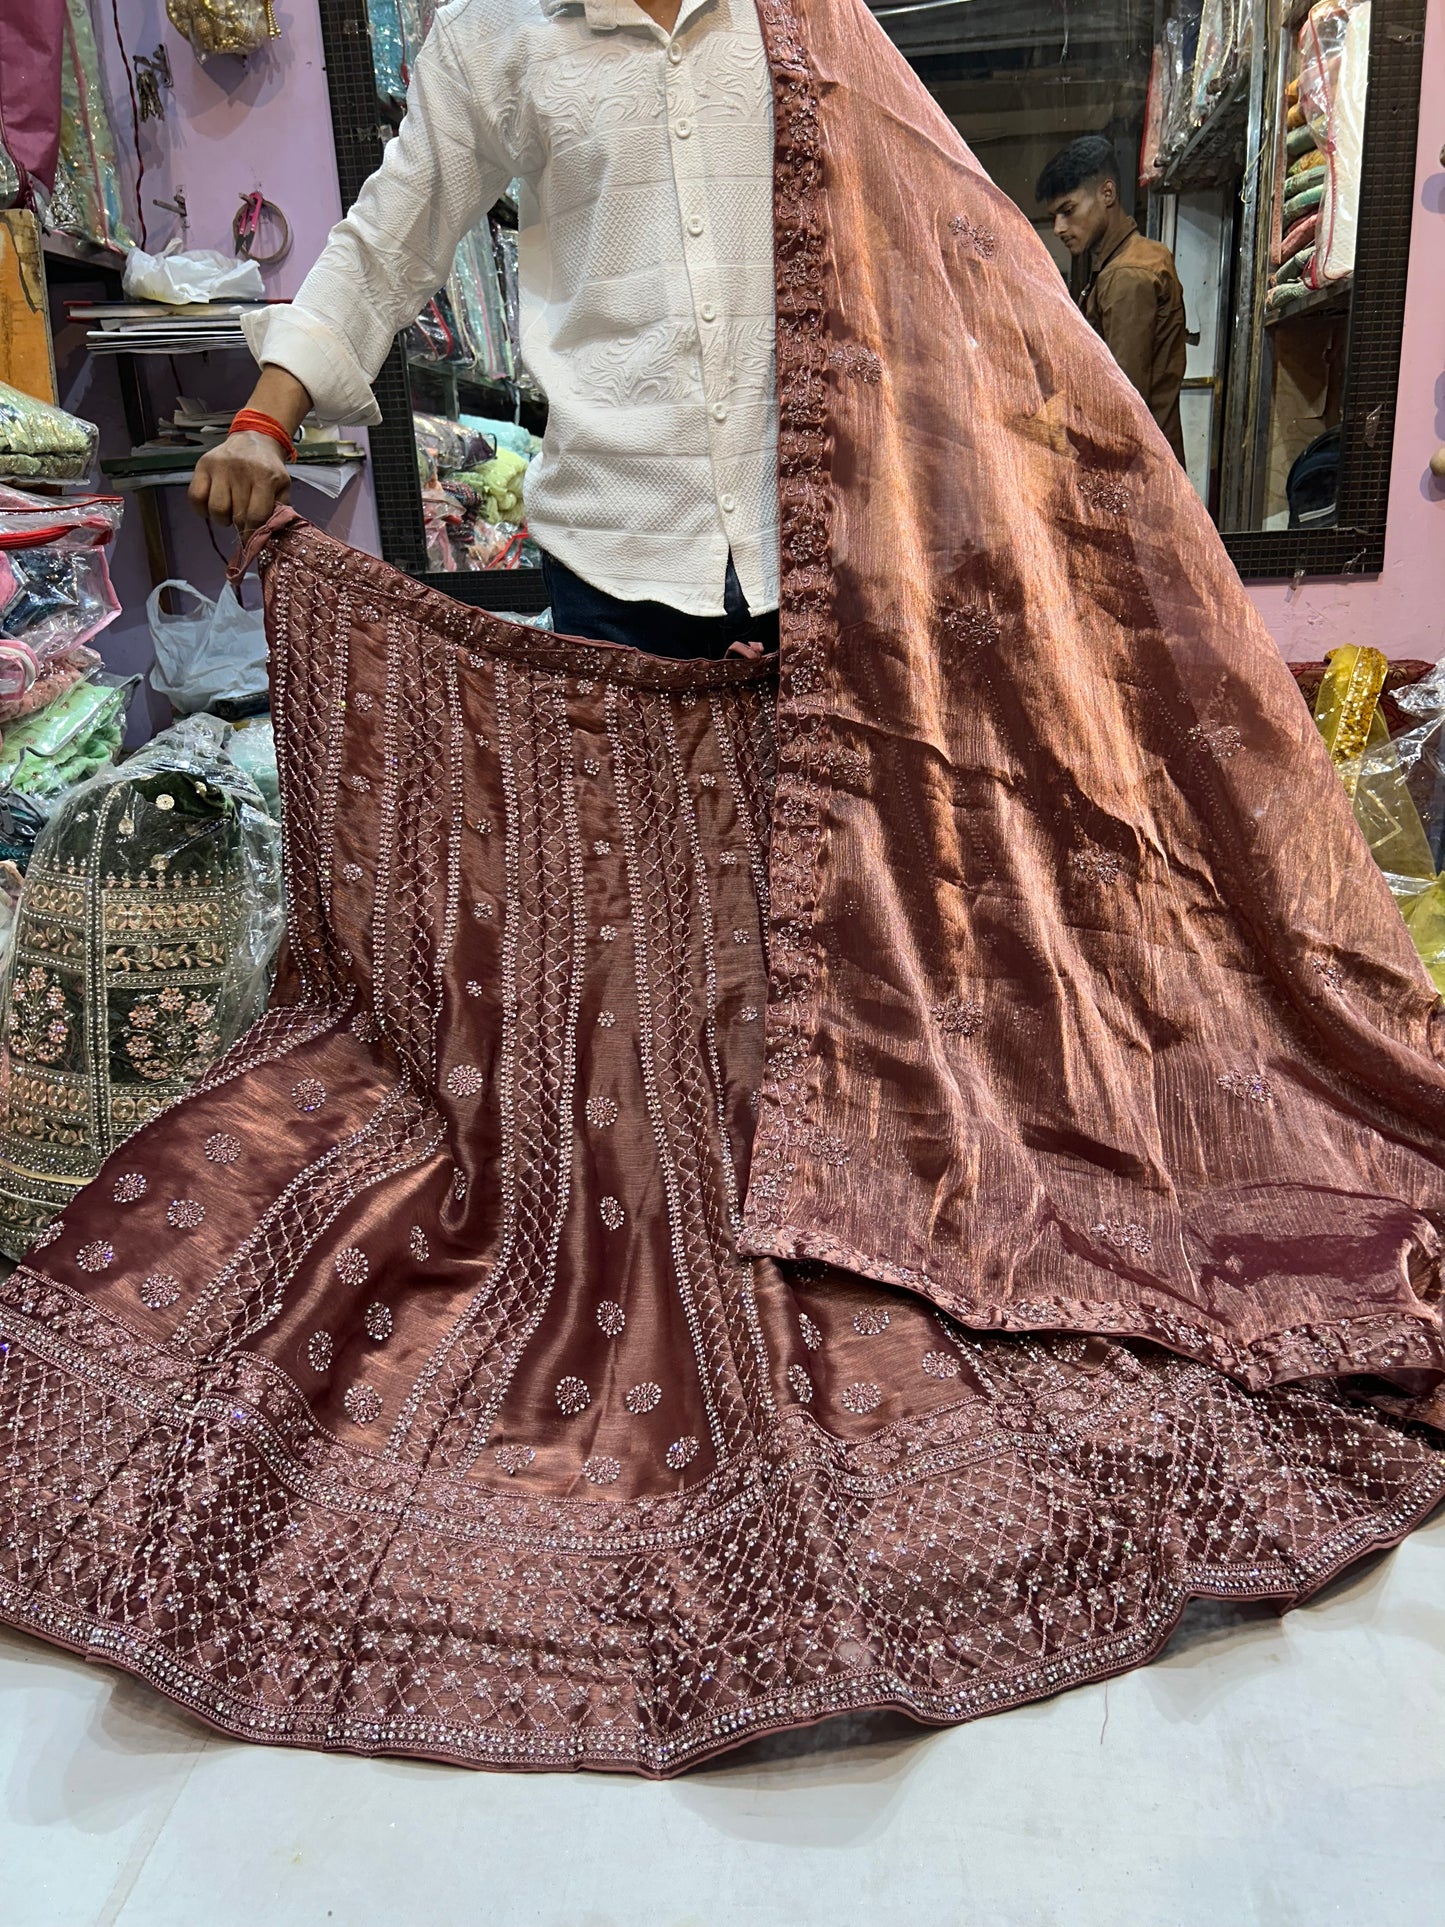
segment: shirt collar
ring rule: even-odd
[[[1095,275],[1128,241],[1136,236],[1139,232],[1137,224],[1132,218],[1127,218],[1116,240],[1107,252],[1096,260],[1094,266]]]
[[[624,25],[652,25],[645,14],[635,7],[632,0],[539,0],[545,17],[554,18],[566,12],[583,11],[588,27],[595,31],[613,31]],[[698,8],[698,0],[684,0],[674,33],[679,32],[684,23]]]

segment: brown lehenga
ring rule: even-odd
[[[1431,993],[1295,694],[1140,406],[1061,302],[1043,253],[855,6],[764,3],[776,104],[784,645],[777,665],[672,663],[535,633],[462,608],[281,515],[262,539],[286,822],[290,939],[273,1009],[191,1096],[124,1146],[0,1291],[0,1615],[141,1675],[231,1733],[277,1742],[420,1754],[472,1764],[674,1771],[755,1733],[866,1705],[955,1722],[1135,1664],[1159,1648],[1191,1594],[1298,1602],[1356,1556],[1397,1539],[1440,1498],[1438,1255],[1445,1107]],[[919,350],[947,323],[987,355],[963,378]],[[878,269],[882,233],[918,271],[911,298]],[[880,495],[908,430],[909,487]]]

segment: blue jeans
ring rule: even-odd
[[[658,601],[626,601],[591,586],[554,558],[544,553],[541,561],[551,605],[554,630],[560,634],[626,645],[652,654],[674,658],[722,658],[735,641],[758,641],[767,651],[778,648],[778,612],[753,615],[748,609],[730,556],[727,565],[724,596],[725,613],[717,618],[688,615]]]

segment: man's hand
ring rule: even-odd
[[[282,447],[270,436],[252,431],[235,434],[199,459],[188,491],[190,502],[199,514],[222,526],[235,526],[244,540],[270,518],[276,507],[289,499],[290,483]]]

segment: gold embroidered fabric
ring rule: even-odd
[[[1132,390],[1111,375],[1023,219],[985,183],[860,6],[763,3],[776,100],[783,603],[781,664],[687,664],[536,633],[460,607],[280,515],[262,539],[287,840],[288,946],[273,1008],[186,1100],[123,1145],[0,1291],[0,1614],[145,1678],[227,1731],[257,1739],[507,1766],[677,1770],[759,1732],[862,1706],[962,1721],[1147,1659],[1194,1593],[1298,1602],[1355,1557],[1399,1538],[1444,1494],[1435,1269],[1439,1095],[1429,991],[1324,749]]]

